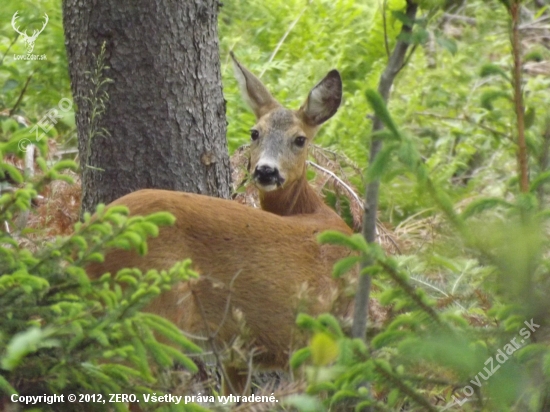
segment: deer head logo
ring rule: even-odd
[[[49,20],[47,13],[44,15],[45,19],[43,26],[40,30],[34,30],[32,35],[30,37],[25,30],[25,32],[20,31],[19,27],[15,25],[18,18],[18,11],[16,11],[12,18],[11,24],[14,29],[17,33],[23,37],[24,43],[26,48],[27,54],[32,54],[35,44],[35,42],[38,36],[45,28]]]

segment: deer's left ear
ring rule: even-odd
[[[318,126],[333,116],[340,106],[342,97],[342,81],[338,70],[332,70],[311,90],[305,102],[300,109],[299,112],[306,123],[312,126]]]

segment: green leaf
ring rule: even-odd
[[[534,361],[538,364],[543,357],[544,356],[550,354],[550,352],[547,345],[543,344],[529,343],[531,344],[526,344],[515,352],[514,355],[520,363],[525,363],[529,361]]]
[[[507,80],[509,80],[509,76],[501,67],[497,65],[492,63],[489,63],[482,66],[480,74],[481,77],[485,77],[494,76],[494,75],[499,76]]]
[[[361,251],[368,254],[368,246],[361,234],[355,234],[350,236],[338,231],[329,230],[322,233],[317,237],[318,241],[322,244],[331,244],[343,246],[347,247],[353,250]]]
[[[300,328],[307,329],[311,330],[317,327],[318,323],[316,319],[309,315],[303,313],[299,313],[297,317],[296,323]]]
[[[46,348],[59,346],[59,342],[57,340],[49,339],[53,332],[51,329],[41,329],[37,327],[31,327],[25,331],[14,335],[10,342],[8,343],[6,353],[1,360],[1,365],[2,369],[10,371],[14,369],[23,361],[24,357],[31,353],[38,351],[41,348]]]
[[[96,252],[86,256],[85,262],[97,262],[101,263],[104,262],[104,257],[102,253]]]
[[[141,229],[145,232],[146,235],[152,237],[157,237],[159,233],[159,231],[158,226],[150,222],[146,221],[145,221],[140,224]]]
[[[545,59],[543,52],[539,49],[535,49],[527,52],[524,56],[523,61],[526,62],[535,62],[540,63],[538,62],[543,62]]]
[[[378,349],[389,346],[395,345],[400,342],[406,337],[411,335],[412,332],[404,330],[397,330],[387,331],[380,333],[373,338],[371,343],[374,349]]]
[[[119,214],[127,216],[129,214],[129,210],[126,206],[120,205],[114,205],[106,209],[103,215],[103,218],[107,220],[112,215]]]
[[[24,181],[23,177],[19,171],[16,167],[8,163],[2,163],[0,167],[4,170],[3,171],[7,172],[10,177],[17,183],[20,184]]]
[[[121,239],[125,239],[129,242],[131,246],[135,248],[139,246],[143,241],[142,237],[137,233],[133,231],[129,230],[128,230],[121,234]]]
[[[146,324],[152,329],[156,331],[163,336],[187,350],[191,352],[198,353],[202,352],[201,348],[188,340],[176,326],[164,318],[150,313],[141,313],[141,317]]]
[[[387,402],[389,407],[395,408],[400,397],[400,391],[397,389],[392,389],[389,394],[388,396],[388,400]]]
[[[52,169],[59,172],[65,170],[71,170],[76,172],[78,170],[78,166],[74,161],[70,160],[61,160],[59,161],[53,165]]]
[[[533,192],[539,188],[540,186],[550,182],[550,170],[549,170],[542,173],[538,174],[536,178],[530,183],[530,191]]]
[[[174,224],[176,220],[175,216],[167,212],[159,212],[148,215],[146,218],[147,221],[153,223],[158,226],[170,226]]]
[[[188,357],[184,355],[181,351],[176,349],[171,346],[160,344],[164,352],[167,354],[180,364],[186,369],[191,372],[194,373],[198,372],[198,368],[194,362]]]
[[[453,55],[457,54],[458,48],[456,41],[440,34],[436,36],[436,41],[440,46],[448,51]]]
[[[101,203],[97,205],[96,210],[96,214],[98,215],[102,215],[104,212],[106,207],[105,204]]]
[[[387,170],[389,170],[392,164],[392,154],[399,148],[399,144],[395,143],[390,143],[384,145],[377,155],[373,162],[369,166],[366,173],[366,179],[369,183],[375,180],[381,180]]]
[[[356,399],[358,398],[358,394],[355,390],[347,389],[342,389],[334,394],[332,397],[331,401],[332,403],[347,402],[351,400]]]
[[[493,89],[491,90],[484,91],[481,97],[481,103],[480,101],[482,107],[488,110],[494,110],[493,102],[498,99],[504,99],[508,101],[508,102],[512,101],[511,95],[507,92]]]
[[[440,265],[448,269],[452,272],[459,273],[461,272],[459,265],[454,261],[436,253],[435,252],[431,258],[431,261],[436,264]]]
[[[298,350],[292,354],[292,356],[290,360],[290,365],[292,369],[295,369],[299,367],[311,357],[311,348],[307,347]]]
[[[342,276],[356,266],[359,261],[361,260],[361,256],[348,256],[348,257],[341,259],[337,261],[333,268],[332,276],[338,278]]]
[[[82,250],[86,250],[88,246],[88,245],[84,237],[79,235],[73,235],[72,237],[71,235],[70,241],[75,244],[78,248]]]
[[[16,394],[17,392],[5,378],[1,375],[0,376],[0,392],[3,393],[11,395]]]
[[[413,26],[414,24],[414,19],[411,19],[407,14],[402,11],[398,10],[390,10],[392,17],[404,24],[409,26]]]
[[[525,113],[524,122],[525,129],[527,130],[531,128],[534,125],[536,116],[536,109],[533,107],[528,107]]]
[[[401,136],[387,109],[386,105],[379,93],[371,89],[367,89],[365,93],[367,100],[375,112],[376,115],[384,124],[395,136],[397,138],[401,141]]]
[[[35,161],[44,174],[48,172],[48,167],[46,162],[43,157],[38,157]],[[45,142],[45,139],[44,140]]]
[[[413,143],[410,139],[404,139],[402,143],[397,152],[399,160],[407,167],[413,172],[417,172],[416,171],[421,160],[421,158],[415,147]]]
[[[99,367],[105,375],[111,376],[116,380],[126,383],[128,383],[130,377],[141,377],[140,371],[130,367],[124,365],[111,363],[100,364]]]
[[[430,36],[428,31],[418,26],[416,26],[412,34],[412,44],[423,45],[421,44],[426,44],[429,40]]]
[[[320,314],[317,319],[318,323],[324,326],[326,331],[338,338],[342,338],[344,335],[342,331],[339,323],[337,319],[332,315],[328,313]]]

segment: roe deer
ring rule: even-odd
[[[332,70],[310,92],[304,104],[296,112],[285,108],[275,100],[260,80],[245,68],[231,54],[237,79],[244,98],[255,113],[258,122],[251,128],[250,170],[259,192],[262,210],[252,208],[233,201],[194,194],[160,190],[140,190],[115,200],[111,205],[126,205],[134,216],[167,210],[177,218],[174,226],[161,228],[158,237],[148,240],[148,254],[142,257],[127,251],[115,250],[108,253],[104,263],[90,265],[88,273],[94,277],[126,267],[137,267],[143,270],[167,268],[185,258],[192,258],[193,267],[202,275],[198,280],[183,283],[164,293],[146,309],[170,320],[184,331],[205,336],[216,330],[216,345],[229,345],[240,333],[244,320],[248,347],[254,349],[253,365],[266,369],[282,369],[287,365],[293,346],[296,314],[301,311],[314,315],[329,311],[342,313],[352,299],[342,295],[341,285],[331,277],[333,263],[350,253],[347,249],[330,245],[319,245],[316,236],[327,229],[352,234],[350,228],[318,195],[306,180],[306,163],[309,145],[321,124],[335,114],[341,102],[342,84],[338,71]],[[247,365],[244,361],[242,365],[225,364],[224,374],[230,389],[240,393],[248,390]]]

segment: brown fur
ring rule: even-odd
[[[154,301],[147,309],[170,320],[183,330],[195,334],[207,335],[219,330],[216,339],[218,346],[228,345],[240,334],[238,317],[233,316],[235,308],[241,313],[248,330],[248,347],[258,349],[252,363],[263,368],[283,368],[287,365],[295,336],[295,319],[299,309],[314,315],[327,311],[343,312],[350,300],[344,297],[334,304],[341,286],[331,276],[333,263],[350,253],[343,248],[317,244],[316,236],[326,230],[337,230],[348,234],[352,231],[335,212],[329,208],[308,184],[305,173],[306,169],[307,148],[291,146],[297,135],[303,135],[311,142],[319,124],[310,124],[302,119],[324,118],[328,110],[332,115],[338,108],[319,106],[318,97],[333,90],[323,90],[323,81],[317,86],[320,90],[315,97],[316,112],[307,111],[308,101],[296,113],[282,108],[253,75],[236,62],[237,68],[244,79],[249,99],[259,118],[256,128],[264,136],[252,145],[251,164],[254,169],[266,147],[266,139],[277,139],[282,147],[291,147],[289,154],[277,147],[283,154],[279,162],[281,175],[285,176],[284,184],[275,190],[264,191],[259,184],[262,210],[250,208],[232,201],[193,194],[161,190],[141,190],[122,197],[110,205],[126,205],[132,215],[141,215],[159,211],[168,211],[176,217],[175,226],[161,229],[158,237],[150,240],[148,255],[141,257],[127,251],[115,250],[108,254],[104,263],[91,265],[88,272],[93,279],[108,271],[112,273],[124,267],[137,267],[143,270],[168,268],[181,259],[192,258],[193,266],[202,276],[199,280],[180,284]],[[245,376],[232,366],[226,370],[233,388],[244,391]],[[229,298],[231,303],[229,312],[226,307]]]

